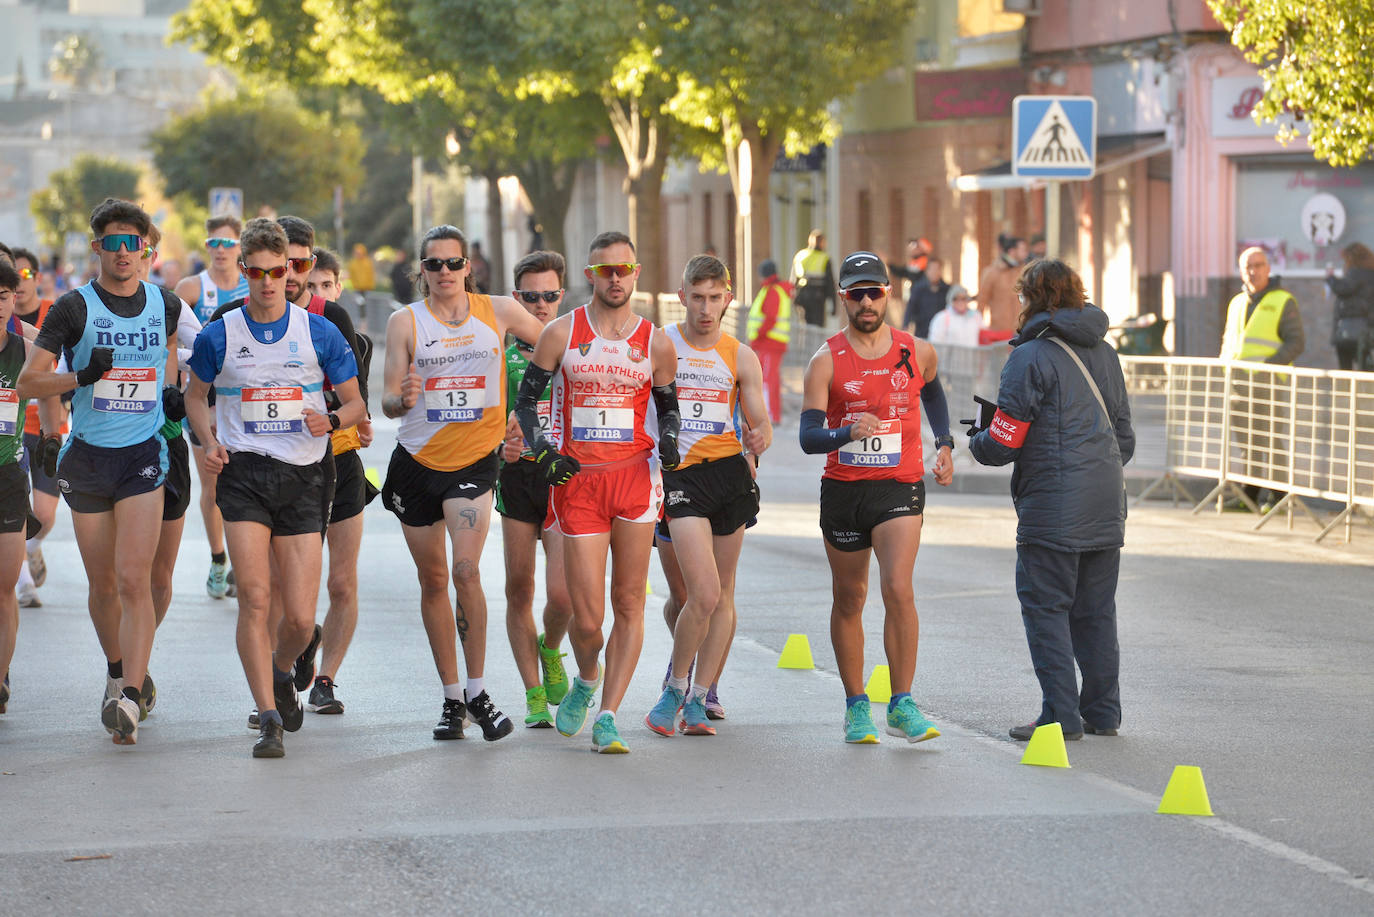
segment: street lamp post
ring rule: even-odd
[[[752,168],[751,147],[748,139],[742,139],[738,148],[738,162],[739,190],[738,212],[742,220],[743,236],[741,277],[736,278],[739,286],[741,303],[746,309],[752,300],[750,293],[752,282]]]

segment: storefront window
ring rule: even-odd
[[[1267,250],[1275,273],[1291,276],[1320,275],[1330,266],[1340,270],[1340,249],[1356,240],[1374,248],[1374,164],[1348,169],[1329,168],[1304,157],[1299,159],[1251,158],[1237,160],[1236,201],[1236,254],[1247,246],[1258,245]]]

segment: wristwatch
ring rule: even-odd
[[[335,413],[329,411],[328,415],[332,432],[340,429],[341,423],[339,416]]]
[[[935,437],[934,444],[937,450],[943,447],[949,447],[952,451],[954,444],[954,440],[952,435],[947,434]]]

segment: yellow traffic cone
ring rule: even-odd
[[[889,668],[887,665],[875,665],[871,676],[866,687],[866,693],[872,703],[888,703],[892,697]]]
[[[1071,767],[1068,760],[1061,725],[1057,722],[1051,722],[1037,727],[1029,741],[1020,763],[1028,765],[1063,768]]]
[[[814,663],[808,639],[805,634],[790,634],[787,639],[777,664],[777,668],[794,669],[814,669]]]
[[[377,467],[367,467],[365,470],[365,478],[372,483],[379,491],[382,487],[382,483]]]
[[[1200,767],[1194,766],[1177,765],[1174,770],[1167,785],[1157,810],[1158,814],[1174,814],[1200,816],[1213,816]]]

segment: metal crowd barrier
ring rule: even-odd
[[[1163,473],[1138,496],[1137,501],[1166,486],[1177,499],[1193,500],[1179,479],[1202,478],[1215,484],[1193,508],[1194,514],[1211,504],[1220,512],[1228,496],[1261,517],[1255,530],[1282,514],[1291,529],[1295,510],[1311,517],[1321,529],[1318,541],[1342,526],[1348,543],[1355,518],[1374,509],[1374,374],[1330,371],[1211,359],[1122,357],[1139,442],[1164,454],[1138,457],[1144,467],[1157,468]],[[1263,510],[1242,488],[1246,485],[1272,490],[1279,498]],[[1344,507],[1331,521],[1324,520],[1307,504],[1309,500],[1331,501]]]

